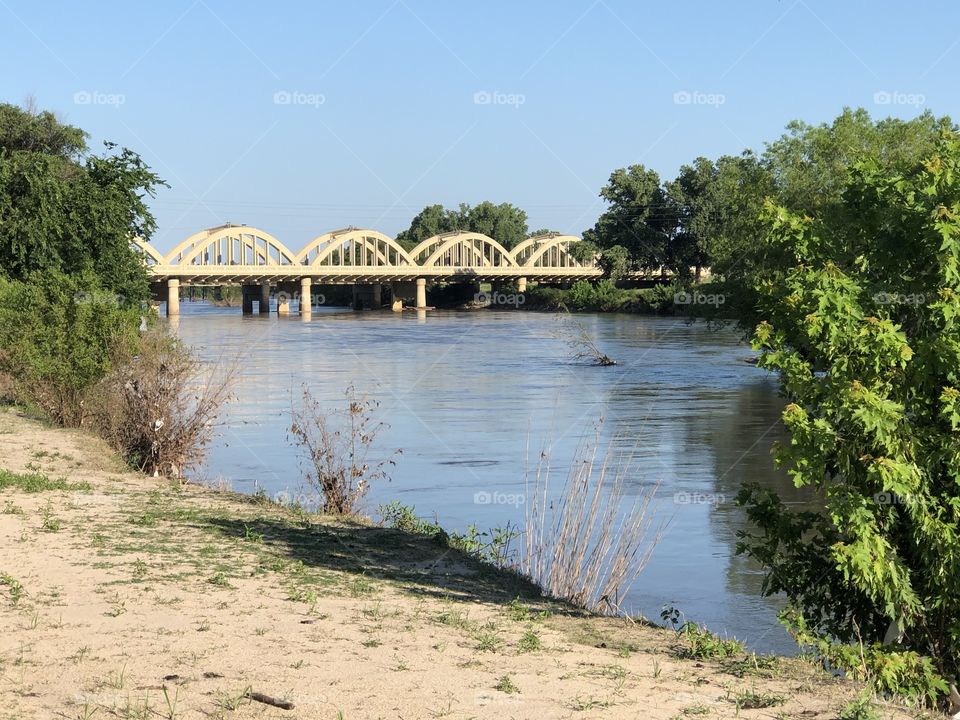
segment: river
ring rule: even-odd
[[[578,441],[603,417],[603,438],[632,457],[627,482],[638,489],[658,484],[658,520],[668,524],[649,564],[623,605],[657,620],[665,603],[718,633],[739,638],[759,652],[794,652],[795,646],[775,619],[782,600],[760,597],[761,575],[751,562],[734,554],[738,531],[749,527],[733,500],[742,481],[757,481],[792,501],[802,501],[783,472],[774,470],[769,451],[774,441],[784,439],[775,377],[745,362],[752,354],[734,329],[718,330],[676,319],[614,314],[576,315],[616,367],[597,367],[571,357],[565,321],[552,314],[514,311],[355,312],[324,307],[305,323],[297,316],[242,316],[239,309],[184,302],[174,330],[206,360],[240,360],[235,400],[224,409],[221,434],[210,449],[202,480],[224,480],[243,493],[262,486],[270,495],[304,493],[296,452],[287,439],[291,407],[304,383],[322,403],[344,405],[344,389],[351,383],[380,404],[381,417],[389,424],[377,441],[383,450],[402,449],[388,483],[373,487],[363,509],[375,516],[378,505],[396,499],[451,529],[523,523],[524,470],[535,466],[540,450],[549,444],[554,474],[568,467]]]

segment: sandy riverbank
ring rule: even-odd
[[[585,617],[560,606],[521,598],[526,588],[431,540],[369,525],[312,517],[236,495],[146,478],[126,471],[99,441],[78,432],[52,429],[9,410],[0,410],[0,469],[66,479],[59,490],[30,488],[7,474],[0,505],[0,718],[347,718],[538,718],[834,718],[859,693],[856,685],[835,680],[800,659],[752,659],[743,655],[719,660],[683,659],[684,644],[673,632],[614,619]],[[285,710],[249,698],[251,691],[294,705]],[[881,707],[881,717],[905,718],[911,715],[894,707]]]

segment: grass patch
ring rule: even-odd
[[[509,675],[503,675],[498,680],[495,686],[495,689],[506,694],[519,694],[520,690]]]
[[[523,634],[518,642],[517,648],[520,653],[536,652],[542,649],[542,642],[538,634],[532,630],[528,630]]]
[[[705,659],[725,658],[745,653],[745,649],[742,643],[735,639],[723,639],[705,628],[690,622],[684,625],[678,632],[678,636],[684,640],[686,644],[678,653],[681,658],[696,659],[700,660]]]
[[[733,700],[738,711],[742,710],[761,709],[779,706],[785,703],[787,698],[785,696],[773,693],[761,693],[754,690],[738,691],[734,696]]]
[[[0,490],[9,489],[16,489],[24,492],[33,493],[51,491],[88,491],[92,489],[90,484],[86,482],[72,483],[63,477],[52,479],[45,475],[38,473],[16,473],[0,469]]]

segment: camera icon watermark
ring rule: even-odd
[[[880,292],[873,295],[873,300],[876,304],[885,305],[911,305],[918,306],[926,303],[926,295],[922,293],[914,293],[910,294],[896,293]]]
[[[517,507],[525,503],[525,495],[521,493],[514,493],[479,491],[473,494],[473,500],[474,504],[483,505],[507,505]]]
[[[108,93],[95,90],[92,91],[84,90],[73,93],[73,102],[77,105],[89,105],[108,106],[118,108],[126,103],[126,99],[124,94],[116,93]]]
[[[683,491],[674,492],[673,501],[675,505],[711,505],[715,506],[726,502],[726,496],[722,494],[712,493],[703,493]]]
[[[119,294],[102,291],[79,291],[73,295],[74,302],[81,305],[90,304],[121,306],[126,302],[126,296]]]
[[[489,292],[479,292],[474,295],[474,301],[480,305],[489,306],[506,306],[519,307],[525,303],[525,296],[520,293],[506,293],[495,291]]]
[[[270,297],[275,300],[278,304],[288,304],[292,301],[300,302],[302,297],[300,291],[288,292],[284,290],[272,292]],[[321,293],[310,293],[310,299],[311,305],[324,305],[326,301],[325,295]]]
[[[889,105],[908,106],[918,108],[925,105],[926,99],[924,94],[920,93],[909,93],[895,90],[891,91],[881,90],[874,93],[873,98],[874,105]]]
[[[673,103],[676,105],[695,105],[710,106],[718,108],[726,103],[726,95],[719,93],[710,93],[697,90],[680,90],[673,93]]]
[[[506,93],[494,90],[494,91],[479,90],[473,93],[473,103],[476,105],[496,105],[511,106],[517,109],[524,104],[526,100],[525,95],[518,93]]]
[[[326,103],[326,95],[319,93],[309,93],[296,90],[280,90],[273,93],[273,103],[276,105],[308,106],[317,109]]]
[[[691,292],[679,292],[674,294],[674,303],[678,305],[704,305],[718,307],[724,304],[726,299],[724,294],[705,294],[697,291]]]

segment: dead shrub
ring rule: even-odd
[[[322,512],[333,514],[353,514],[372,483],[390,480],[387,468],[396,464],[393,457],[403,452],[397,448],[385,459],[374,461],[369,459],[377,437],[387,425],[373,417],[380,403],[359,394],[353,385],[346,389],[347,409],[325,410],[305,385],[302,389],[301,404],[293,409],[290,434],[305,456],[307,482],[319,490],[322,496]]]
[[[641,574],[662,534],[663,526],[652,529],[655,514],[652,505],[658,485],[642,489],[631,500],[625,499],[626,479],[632,463],[626,457],[615,458],[609,447],[600,455],[599,425],[595,437],[580,444],[559,494],[551,492],[549,455],[543,452],[527,490],[526,515],[519,571],[543,589],[546,594],[595,612],[621,614],[620,602]]]
[[[117,359],[114,370],[95,388],[91,398],[97,431],[133,466],[148,474],[183,478],[185,471],[200,464],[214,435],[218,412],[229,399],[235,373],[235,365],[210,367],[201,362],[184,346],[161,327],[146,331],[141,337],[137,354]]]

